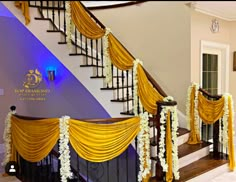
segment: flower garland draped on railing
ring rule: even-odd
[[[5,127],[3,135],[3,139],[5,148],[5,153],[4,158],[1,164],[3,166],[7,164],[7,162],[11,161],[10,160],[12,147],[11,149],[11,141],[12,143],[11,138],[11,118],[12,114],[15,114],[15,111],[10,111],[7,115],[5,121]]]
[[[177,107],[175,106],[161,106],[162,109],[160,115],[160,124],[161,122],[160,131],[160,132],[159,153],[160,154],[158,154],[163,171],[166,172],[166,181],[168,181],[169,182],[173,180],[173,173],[176,180],[180,179],[179,178],[179,162],[178,158],[177,137],[178,121],[177,112]],[[163,99],[167,102],[169,101],[173,101],[173,97],[167,97]],[[165,152],[166,154],[166,159],[165,156]],[[170,117],[171,114],[171,119]]]
[[[62,182],[64,182],[71,177],[70,160],[69,142],[79,156],[86,160],[93,162],[102,162],[110,160],[120,155],[125,151],[140,131],[142,131],[139,135],[139,143],[142,144],[139,149],[144,154],[141,158],[143,162],[140,165],[140,169],[139,176],[145,177],[150,169],[150,154],[148,118],[148,113],[141,114],[138,116],[118,122],[101,124],[86,122],[72,119],[68,116],[64,116],[60,119],[56,118],[40,119],[25,119],[9,113],[6,119],[6,126],[4,132],[8,139],[4,140],[6,147],[6,157],[4,161],[4,165],[13,158],[16,160],[16,158],[12,156],[16,153],[10,149],[13,148],[26,160],[30,162],[38,162],[47,156],[59,139],[59,152],[60,154],[59,159],[61,164],[60,173]],[[12,136],[12,140],[10,140],[10,136]]]
[[[215,101],[209,100],[202,95],[198,90],[199,88],[197,84],[193,83],[189,88],[188,92],[187,112],[188,120],[190,124],[190,134],[188,144],[194,144],[201,143],[199,133],[198,119],[201,118],[204,123],[208,124],[212,124],[219,120],[219,124],[221,127],[223,121],[223,127],[224,128],[220,127],[219,136],[219,141],[223,144],[224,148],[228,146],[229,159],[230,165],[229,163],[230,170],[234,170],[235,166],[234,149],[234,141],[233,143],[234,132],[233,113],[234,115],[232,96],[227,93],[223,95],[220,99]]]
[[[61,181],[63,182],[67,182],[67,179],[72,177],[72,175],[70,165],[70,157],[69,142],[69,121],[70,117],[66,116],[65,116],[59,119],[60,134],[59,147],[60,158],[59,156],[59,159],[61,164],[60,171]]]

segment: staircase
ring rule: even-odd
[[[43,8],[41,12],[36,8],[30,8],[31,22],[26,27],[62,62],[82,83],[97,99],[109,113],[113,117],[123,117],[129,115],[129,116],[133,115],[133,111],[130,109],[133,101],[130,98],[130,91],[126,91],[131,89],[128,85],[131,80],[125,80],[133,74],[131,73],[119,72],[118,70],[114,78],[114,82],[122,83],[119,88],[107,86],[104,82],[104,74],[98,75],[101,73],[98,68],[93,66],[93,60],[97,60],[101,59],[101,56],[89,46],[88,49],[84,49],[84,39],[79,39],[80,35],[78,33],[78,37],[73,37],[74,43],[79,40],[81,45],[77,47],[78,43],[70,49],[67,47],[63,26],[55,23],[58,22],[59,17],[63,18],[63,13],[58,16],[53,17],[53,14],[48,13],[52,16],[51,17],[47,15],[49,10]],[[174,181],[194,181],[199,182],[211,179],[223,173],[228,171],[228,162],[227,157],[222,154],[221,159],[212,159],[212,149],[213,147],[211,142],[204,142],[200,144],[193,145],[189,145],[186,143],[190,132],[184,128],[179,128],[178,143],[178,150],[180,173],[180,179]],[[151,155],[153,176],[149,181],[163,181],[156,178],[155,174],[158,169],[156,169],[157,160],[157,142],[155,142],[155,136],[152,136],[151,141]],[[12,2],[4,2],[2,3],[24,23],[24,19],[20,11],[17,11]],[[156,125],[153,124],[151,129],[156,133]],[[99,65],[101,69],[105,65]],[[35,6],[40,6],[40,4],[35,4]],[[123,95],[120,99],[119,95]],[[48,18],[43,18],[42,16],[46,17]],[[97,44],[96,42],[91,44]],[[125,90],[121,88],[127,88]],[[34,19],[33,17],[38,17]]]

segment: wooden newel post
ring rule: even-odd
[[[157,133],[156,137],[157,145],[157,154],[156,169],[156,176],[155,174],[156,180],[162,180],[164,176],[163,168],[162,167],[158,156],[159,152],[159,148],[160,132],[160,120],[161,116],[160,115],[162,107],[161,109],[161,103],[159,102],[157,102],[157,120],[156,125]]]
[[[215,159],[216,159],[220,158],[219,145],[219,120],[217,121],[213,124],[213,155]]]
[[[157,154],[156,171],[156,180],[161,181],[165,180],[165,174],[167,173],[163,172],[163,169],[161,165],[160,160],[158,156],[159,152],[159,142],[161,133],[160,132],[160,125],[161,125],[160,121],[161,115],[160,115],[162,110],[162,106],[173,106],[177,105],[177,102],[175,101],[169,101],[167,102],[157,102],[157,109],[158,107],[157,113],[157,117],[158,119],[156,124],[157,134],[156,138],[157,144]],[[172,121],[170,121],[171,126],[172,125]],[[166,125],[165,126],[166,128]]]

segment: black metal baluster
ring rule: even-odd
[[[120,174],[119,167],[120,167],[119,164],[119,157],[117,157],[117,182],[121,181],[119,179],[119,172]]]
[[[93,40],[91,38],[90,42],[91,46],[89,47],[91,48],[90,53],[91,57],[90,55],[91,59],[91,65],[94,65],[93,56]]]
[[[116,82],[117,87],[116,85],[117,91],[117,100],[120,100],[120,98],[119,94],[120,96],[119,91],[119,83],[120,85],[119,80],[119,72],[118,68],[116,68],[117,74],[117,75],[116,79],[117,77]]]
[[[81,54],[83,54],[83,36],[80,32],[80,44],[81,50]]]
[[[126,181],[129,182],[129,179],[128,181],[129,177],[129,173],[128,160],[128,154],[129,146],[126,150],[125,155],[126,153]]]
[[[101,75],[103,78],[104,74],[104,62],[103,55],[104,57],[103,52],[103,39],[102,38],[100,39],[101,45],[101,59],[102,71]],[[113,80],[113,79],[112,78],[112,80]]]
[[[77,177],[79,182],[80,182],[80,170],[79,161],[79,157],[77,153],[76,157],[77,161]]]
[[[127,85],[126,88],[127,86],[126,91],[126,97],[129,98],[129,72],[127,69],[126,74],[126,83]],[[127,112],[128,114],[130,109],[129,108],[130,101],[127,102],[127,108],[126,106]]]
[[[86,65],[88,65],[88,48],[87,37],[85,37],[85,43],[86,57]]]
[[[107,161],[107,182],[111,181],[109,179],[109,161]]]
[[[58,29],[60,32],[61,28],[61,23],[60,10],[60,1],[58,1]]]
[[[97,38],[95,42],[96,44],[96,65],[97,65],[96,69],[97,75],[95,76],[99,77],[99,71],[98,67],[99,63],[98,50],[98,40]],[[101,69],[103,69],[102,67]]]
[[[74,44],[75,47],[75,54],[77,54],[77,31],[76,26],[74,31],[75,33],[74,32],[75,41],[74,39],[75,45]]]

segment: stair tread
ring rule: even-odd
[[[177,133],[178,133],[177,136],[179,137],[185,134],[189,133],[189,130],[184,128],[180,128],[179,126]],[[153,136],[151,139],[150,137],[151,146],[156,146],[157,145],[155,141],[155,139]],[[150,127],[152,126],[151,124]]]
[[[129,98],[126,97],[124,98],[122,98],[112,99],[111,102],[124,102],[129,101],[134,99],[131,97],[127,97]]]
[[[180,175],[180,179],[175,181],[178,182],[183,182],[190,179],[200,175],[204,173],[208,172],[213,169],[225,164],[228,163],[227,156],[226,154],[220,154],[222,155],[222,159],[214,159],[213,157],[213,153],[209,153],[208,155],[184,167],[179,169]]]
[[[178,157],[180,158],[185,156],[189,154],[197,151],[208,146],[212,144],[213,143],[202,141],[202,143],[198,144],[194,144],[194,145],[186,143],[183,144],[178,147]]]
[[[212,144],[213,143],[203,141],[202,143],[198,144],[191,145],[186,143],[182,144],[183,145],[178,146],[178,157],[181,158],[190,154],[206,147]],[[151,157],[151,159],[157,161],[157,156],[153,156],[155,157]],[[151,144],[153,147],[152,143]]]

